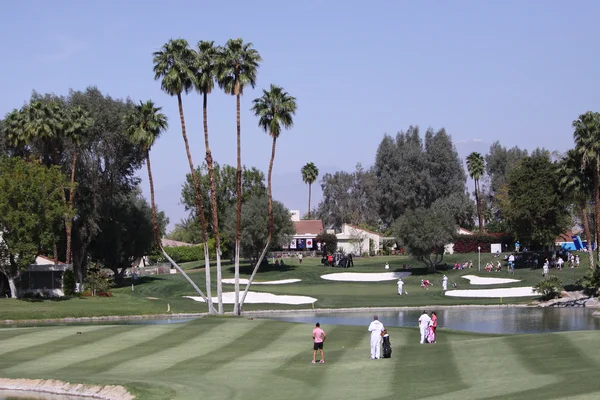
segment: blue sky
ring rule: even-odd
[[[219,44],[236,37],[252,42],[263,58],[256,90],[247,90],[242,100],[242,163],[267,171],[271,139],[257,127],[257,121],[249,110],[251,103],[271,82],[280,85],[297,98],[298,108],[294,128],[284,133],[278,143],[273,183],[274,197],[293,209],[307,210],[307,187],[301,182],[300,167],[312,160],[322,173],[353,169],[357,162],[370,166],[383,133],[394,133],[411,125],[447,129],[462,157],[473,151],[486,152],[492,142],[532,149],[539,146],[563,152],[572,146],[572,121],[585,110],[600,111],[600,54],[598,50],[600,1],[505,0],[409,1],[310,0],[291,2],[270,0],[190,1],[21,1],[2,4],[1,43],[5,56],[0,64],[0,116],[23,104],[34,90],[62,94],[94,84],[113,97],[130,97],[136,101],[153,99],[170,118],[170,128],[157,143],[151,154],[159,207],[166,211],[173,224],[187,214],[179,203],[184,174],[189,171],[180,131],[176,100],[163,93],[152,75],[152,54],[171,38],[185,37],[194,46],[198,40],[213,40]],[[235,164],[235,99],[217,92],[209,97],[209,129],[214,158],[220,163]],[[198,164],[203,160],[201,97],[193,93],[183,98],[194,161]],[[313,185],[313,205],[321,198],[320,185]],[[141,171],[144,191],[148,193],[145,169]]]

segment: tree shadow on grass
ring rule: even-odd
[[[155,275],[151,275],[149,276],[143,276],[139,277],[134,281],[131,277],[125,278],[121,281],[115,284],[113,287],[114,288],[130,287],[133,283],[136,286],[152,283],[156,281],[161,281],[165,279],[159,276]]]

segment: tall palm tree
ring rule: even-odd
[[[27,115],[26,106],[21,109],[15,109],[7,114],[6,115],[4,121],[4,127],[3,129],[6,136],[7,142],[12,151],[21,156],[26,157],[30,154],[30,149],[28,148],[29,142],[29,135],[25,125],[26,125],[26,119]]]
[[[197,91],[203,95],[203,123],[206,154],[205,158],[207,165],[209,182],[210,186],[212,214],[212,224],[215,241],[217,282],[218,313],[223,313],[222,288],[221,251],[220,242],[218,212],[217,211],[217,200],[213,161],[211,150],[209,144],[209,138],[207,116],[207,98],[214,88],[216,78],[215,73],[215,62],[219,54],[219,48],[214,46],[214,41],[198,41],[198,47],[195,87]],[[208,259],[204,262],[208,263]]]
[[[593,238],[591,235],[588,214],[588,209],[587,204],[593,193],[593,179],[591,170],[582,168],[582,158],[575,149],[571,149],[563,159],[559,162],[557,171],[559,178],[559,185],[562,192],[578,206],[584,227],[584,231],[586,236],[588,254],[590,261],[590,268],[594,268],[594,259],[592,247]]]
[[[240,106],[241,98],[245,87],[249,85],[253,88],[256,86],[256,80],[259,64],[262,60],[257,50],[253,48],[252,43],[244,43],[242,38],[228,40],[225,45],[221,50],[216,64],[217,78],[220,87],[228,94],[236,96],[237,146],[237,167],[236,171],[237,197],[236,222],[234,269],[235,293],[234,312],[239,312],[239,258],[241,231],[242,185],[241,142],[241,129]]]
[[[125,119],[126,131],[132,142],[138,145],[145,154],[148,172],[151,199],[153,230],[155,243],[160,249],[161,241],[157,218],[153,178],[151,169],[150,154],[150,149],[158,138],[168,127],[168,119],[161,111],[163,107],[156,107],[153,101],[149,100],[144,103],[142,102],[138,105],[136,105],[134,111],[127,115]]]
[[[474,180],[477,209],[478,216],[479,228],[480,232],[484,232],[483,221],[483,217],[481,203],[480,198],[480,194],[479,181],[485,170],[485,166],[484,159],[481,154],[476,152],[472,152],[467,158],[467,166],[470,177]]]
[[[183,39],[170,39],[160,50],[153,53],[155,80],[161,80],[161,89],[168,94],[177,97],[182,133],[195,191],[195,200],[203,234],[205,258],[208,251],[208,239],[201,191],[199,181],[194,166],[188,142],[182,100],[182,93],[188,93],[192,90],[196,76],[196,70],[197,58],[195,53],[189,46],[187,41]],[[171,260],[169,260],[188,280],[205,299],[211,313],[214,309],[212,304],[210,272],[210,264],[205,264],[206,286],[207,295],[205,296],[179,266]],[[168,256],[163,249],[163,255]]]
[[[311,187],[318,177],[319,171],[315,164],[313,162],[309,162],[302,167],[301,171],[302,179],[304,183],[308,184],[309,189],[308,200],[308,219],[310,219],[311,203]]]
[[[600,176],[600,113],[588,111],[584,114],[581,114],[577,120],[573,121],[574,133],[575,149],[581,158],[583,168],[590,168],[592,172],[595,208],[595,234],[597,254],[598,259],[600,260],[600,246],[597,245],[600,238],[600,190],[599,186]]]
[[[70,180],[68,206],[69,212],[65,219],[66,245],[66,263],[70,264],[72,259],[71,248],[71,237],[73,217],[73,211],[76,186],[75,183],[75,174],[78,151],[83,136],[92,123],[92,121],[89,117],[88,113],[84,111],[81,107],[78,106],[71,109],[66,113],[65,127],[65,134],[73,144],[73,158],[71,168],[71,175]]]
[[[274,222],[272,196],[272,185],[271,181],[276,149],[276,143],[283,129],[289,129],[293,127],[293,118],[297,108],[296,99],[287,92],[281,87],[271,84],[269,90],[263,90],[263,95],[253,101],[252,111],[259,118],[258,125],[272,137],[272,148],[267,180],[268,212],[269,222],[267,242],[261,256],[258,260],[244,292],[238,310],[239,314],[250,286],[266,252],[270,245],[274,229]]]

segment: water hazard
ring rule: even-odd
[[[428,312],[435,311],[438,317],[438,327],[443,328],[481,333],[512,334],[527,334],[600,329],[600,318],[592,316],[592,310],[584,308],[535,308],[513,307],[500,308],[486,307],[477,308],[470,307],[466,308],[428,309]],[[374,314],[378,315],[379,319],[385,326],[406,327],[417,327],[417,321],[423,310],[402,310],[404,311],[366,312],[297,313],[293,314],[272,314],[265,318],[291,322],[312,323],[319,322],[326,325],[368,325],[372,319]]]

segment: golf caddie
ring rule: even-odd
[[[376,314],[370,324],[368,329],[371,334],[370,343],[371,355],[370,359],[379,359],[381,356],[382,334],[384,327],[382,323],[378,320],[378,316]]]

